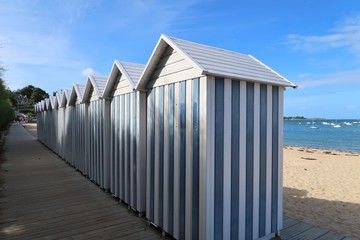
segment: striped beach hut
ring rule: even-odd
[[[110,189],[111,193],[136,211],[141,212],[145,212],[145,191],[146,129],[146,92],[134,91],[136,85],[145,65],[139,64],[115,61],[112,68],[107,84],[104,91],[104,99],[111,99],[111,127],[110,131],[111,135],[110,144],[110,173],[111,179]]]
[[[72,164],[72,150],[73,152],[72,145],[72,128],[71,121],[73,110],[73,106],[68,104],[69,102],[71,91],[70,89],[63,89],[62,94],[63,94],[62,99],[60,106],[63,110],[63,125],[64,129],[63,138],[63,145],[62,143],[63,149],[63,157],[65,161],[71,164]]]
[[[108,128],[109,124],[105,124],[108,118],[109,112],[109,102],[102,98],[104,89],[107,81],[107,77],[101,77],[89,76],[83,93],[82,103],[86,105],[86,126],[87,130],[85,152],[86,152],[85,173],[90,179],[99,185],[102,189],[108,189],[110,184],[109,165],[109,145],[107,141],[109,135]]]
[[[72,148],[71,164],[77,169],[84,174],[85,168],[85,150],[86,128],[84,123],[86,122],[86,105],[81,103],[85,88],[85,85],[78,84],[74,84],[71,91],[69,100],[68,105],[72,108],[70,120],[71,122],[71,132],[67,133],[71,135],[72,143],[71,150]]]
[[[136,90],[147,91],[147,172],[146,217],[166,232],[178,239],[269,239],[282,229],[282,157],[283,93],[285,87],[295,87],[294,84],[252,56],[199,44],[162,35],[159,40],[140,78]]]

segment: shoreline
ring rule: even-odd
[[[360,168],[360,153],[340,150],[335,150],[290,146],[284,146],[283,169],[283,205],[285,214],[308,223],[322,227],[354,237],[360,238],[360,174],[358,173]]]
[[[304,149],[309,149],[323,151],[331,151],[343,153],[356,154],[360,155],[360,151],[356,151],[346,150],[339,149],[323,148],[302,146],[290,145],[283,145],[283,149],[295,148]]]

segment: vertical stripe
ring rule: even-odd
[[[254,83],[247,83],[247,92],[246,97],[247,97],[246,101],[247,105],[246,110],[246,118],[247,116],[246,125],[246,140],[247,144],[246,149],[246,227],[245,231],[246,239],[252,239],[253,237],[253,178],[253,172],[254,136]]]
[[[169,145],[169,85],[165,85],[164,88],[164,150],[163,155],[164,159],[164,163],[163,167],[164,171],[163,188],[164,188],[163,197],[163,228],[165,232],[169,232],[169,199]]]
[[[193,186],[192,193],[192,239],[199,239],[199,180],[199,151],[200,143],[199,136],[200,138],[199,126],[200,122],[199,121],[199,78],[192,80],[192,95],[193,99],[192,106],[192,135],[193,133],[192,140],[192,150],[193,148],[192,157],[193,164],[192,168],[193,172],[192,173],[193,181],[192,188]]]
[[[137,200],[137,184],[138,186],[137,177],[137,173],[138,175],[137,168],[137,129],[136,124],[138,116],[137,113],[137,97],[138,93],[133,93],[132,96],[132,114],[133,112],[132,119],[133,117],[132,122],[133,123],[132,130],[132,137],[133,137],[132,141],[133,151],[132,149],[133,159],[133,165],[132,163],[133,169],[132,173],[133,183],[133,204],[135,205],[136,209],[138,209]]]
[[[164,88],[162,85],[159,89],[159,130],[158,128],[159,134],[159,156],[158,154],[159,162],[159,193],[158,204],[159,208],[158,215],[158,223],[161,228],[163,227],[163,194],[164,180],[163,182],[164,176],[164,124]]]
[[[253,238],[258,240],[259,230],[259,187],[260,169],[259,165],[260,143],[260,84],[255,82],[254,87],[254,129],[253,136],[254,134],[253,165],[253,221]]]
[[[150,221],[152,220],[151,215],[151,158],[151,144],[152,130],[151,132],[152,124],[152,101],[151,90],[149,90],[147,94],[146,103],[147,101],[147,122],[146,120],[147,125],[147,129],[146,136],[147,140],[146,149],[146,208],[145,206],[146,212],[146,216]]]
[[[231,106],[231,79],[225,79],[224,84],[224,112],[223,119],[224,117],[224,122],[223,155],[223,165],[224,169],[223,176],[223,239],[230,239],[231,223],[230,219],[231,217],[231,131],[232,133],[231,124],[232,119]]]
[[[150,221],[154,221],[154,171],[155,151],[155,93],[154,89],[152,89],[150,95],[150,100],[151,110],[150,115],[151,121],[150,130],[151,134],[150,145],[150,210],[149,208],[150,214]]]
[[[185,236],[185,173],[186,163],[185,165],[186,157],[186,81],[181,81],[180,84],[180,103],[179,116],[180,123],[179,150],[180,150],[179,155],[180,169],[179,167],[180,173],[180,182],[179,180],[180,188],[180,204],[179,208],[180,212],[179,217],[179,238],[184,240]]]
[[[160,97],[160,93],[159,95],[160,90],[157,86],[155,89],[154,87],[155,99],[155,109],[154,107],[155,113],[155,140],[154,138],[155,144],[154,142],[155,148],[154,169],[154,222],[157,226],[159,223],[159,193],[160,183],[159,176],[160,168],[159,159],[159,155],[160,135],[159,137],[160,131],[160,120],[159,122],[160,114],[160,102],[159,104]]]
[[[278,190],[278,224],[277,229],[279,232],[281,228],[282,230],[283,221],[282,223],[283,213],[283,103],[284,99],[283,92],[284,94],[284,89],[283,87],[279,87],[279,91],[278,100],[279,103],[278,108],[278,116],[279,122],[278,133],[279,138],[278,153],[279,154],[278,159]]]
[[[180,83],[178,82],[174,84],[174,169],[173,167],[174,173],[174,180],[173,184],[174,190],[174,205],[173,209],[174,213],[173,222],[173,237],[179,239],[180,225]]]
[[[126,118],[126,159],[125,163],[126,169],[126,182],[125,180],[126,186],[126,201],[129,205],[130,201],[130,192],[131,174],[130,170],[131,158],[131,137],[130,133],[131,129],[130,117],[131,113],[131,99],[130,97],[131,93],[127,93],[129,94],[126,94],[127,101],[125,114]]]
[[[215,239],[222,239],[223,235],[223,163],[224,143],[223,145],[224,138],[223,133],[224,135],[224,79],[220,78],[215,78],[215,142],[214,146],[215,150],[215,177],[214,192],[215,196],[214,216],[214,235]]]
[[[174,94],[174,88],[175,84],[170,84],[168,88],[169,88],[169,96],[168,105],[169,111],[168,118],[169,130],[168,128],[169,156],[168,155],[169,162],[169,166],[168,170],[169,174],[169,182],[168,186],[169,198],[168,208],[169,216],[169,233],[172,234],[173,232],[173,226],[174,220],[173,222],[174,214],[174,99],[175,101]]]
[[[240,101],[240,81],[232,81],[231,100],[232,101],[231,106],[231,117],[232,115],[231,128],[232,132],[231,139],[231,204],[230,239],[239,239],[239,147],[239,143],[240,129],[239,131],[240,123],[240,107],[239,109]]]
[[[272,204],[272,211],[271,232],[273,232],[277,231],[278,209],[278,145],[278,137],[279,127],[278,123],[279,119],[278,120],[279,110],[278,108],[279,100],[278,96],[279,92],[279,88],[277,87],[273,87],[273,98],[272,105],[273,103],[272,122],[272,143],[273,141],[272,150]]]
[[[121,104],[120,127],[121,132],[120,135],[120,165],[120,198],[121,200],[125,200],[125,140],[125,127],[126,129],[125,122],[125,95],[120,96]]]
[[[267,167],[266,163],[267,145],[266,147],[267,139],[267,85],[261,85],[260,88],[260,177],[259,188],[260,186],[259,195],[259,237],[265,236],[266,216],[266,171]]]
[[[205,212],[206,216],[205,218],[206,224],[206,234],[205,239],[214,239],[214,228],[215,220],[214,222],[215,191],[214,187],[215,181],[215,152],[214,148],[215,142],[215,86],[215,78],[212,76],[206,76],[206,87],[205,91],[207,95],[205,100],[206,104],[206,129],[205,127],[206,135],[206,149],[204,161],[206,161],[202,164],[206,166],[205,170],[206,174],[205,189],[204,189],[206,196],[206,208]]]
[[[186,101],[185,105],[186,109],[186,130],[185,134],[186,142],[185,167],[185,225],[185,239],[191,239],[192,233],[192,208],[193,210],[192,202],[193,174],[192,170],[193,166],[192,156],[193,152],[192,143],[192,93],[193,95],[192,88],[192,80],[185,81],[186,89]]]
[[[271,208],[272,200],[271,202],[272,173],[272,86],[268,84],[267,89],[267,103],[266,107],[267,111],[266,125],[267,125],[266,133],[267,139],[266,146],[266,226],[265,230],[266,234],[272,233],[271,232]]]
[[[115,130],[114,134],[115,138],[114,147],[115,152],[114,153],[115,158],[114,159],[114,181],[115,193],[115,197],[119,197],[119,115],[120,117],[119,102],[120,98],[121,97],[117,96],[115,98],[115,113],[114,111],[115,117],[115,121],[114,126],[115,124]]]

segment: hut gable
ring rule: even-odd
[[[82,102],[86,102],[93,101],[97,100],[103,97],[103,94],[107,80],[107,77],[103,77],[93,76],[89,75],[88,78],[87,83],[86,83],[82,99]]]
[[[111,98],[109,97],[127,93],[132,92],[135,88],[143,70],[145,65],[141,64],[125,62],[120,62],[117,60],[115,60],[108,79],[104,92],[104,98]]]
[[[56,95],[55,95],[57,103],[57,107],[61,107],[60,106],[62,102],[62,100],[63,94],[61,90],[60,92],[56,92]]]
[[[58,109],[59,105],[58,98],[57,99],[57,94],[56,92],[55,96],[51,96],[50,100],[51,100],[53,110],[54,109]]]
[[[66,107],[68,104],[70,97],[71,90],[67,89],[64,89],[62,92],[63,96],[62,97],[62,101],[60,105],[60,107]]]
[[[50,103],[49,98],[44,99],[45,101],[45,110],[49,110],[50,108]]]
[[[183,80],[208,75],[268,84],[289,87],[295,87],[297,86],[252,56],[196,43],[162,35],[141,77],[137,89],[146,89],[148,85],[161,85],[169,83],[174,79]],[[179,75],[181,71],[182,76],[174,77],[174,74]],[[171,80],[168,76],[172,73]],[[162,67],[165,62],[166,68]],[[179,58],[175,58],[177,54]],[[188,74],[183,73],[188,72]],[[157,79],[155,84],[155,79]]]
[[[83,92],[84,94],[85,85],[75,84],[74,84],[71,91],[70,96],[69,103],[67,104],[71,105],[80,104],[82,100]]]

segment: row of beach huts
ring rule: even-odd
[[[84,175],[137,212],[141,213],[152,223],[176,239],[269,239],[280,233],[282,226],[282,157],[283,93],[286,87],[296,87],[291,82],[251,56],[162,35],[146,65],[115,61],[108,77],[89,76],[85,85],[74,84],[72,89],[65,89],[35,105],[38,122],[38,139]]]

